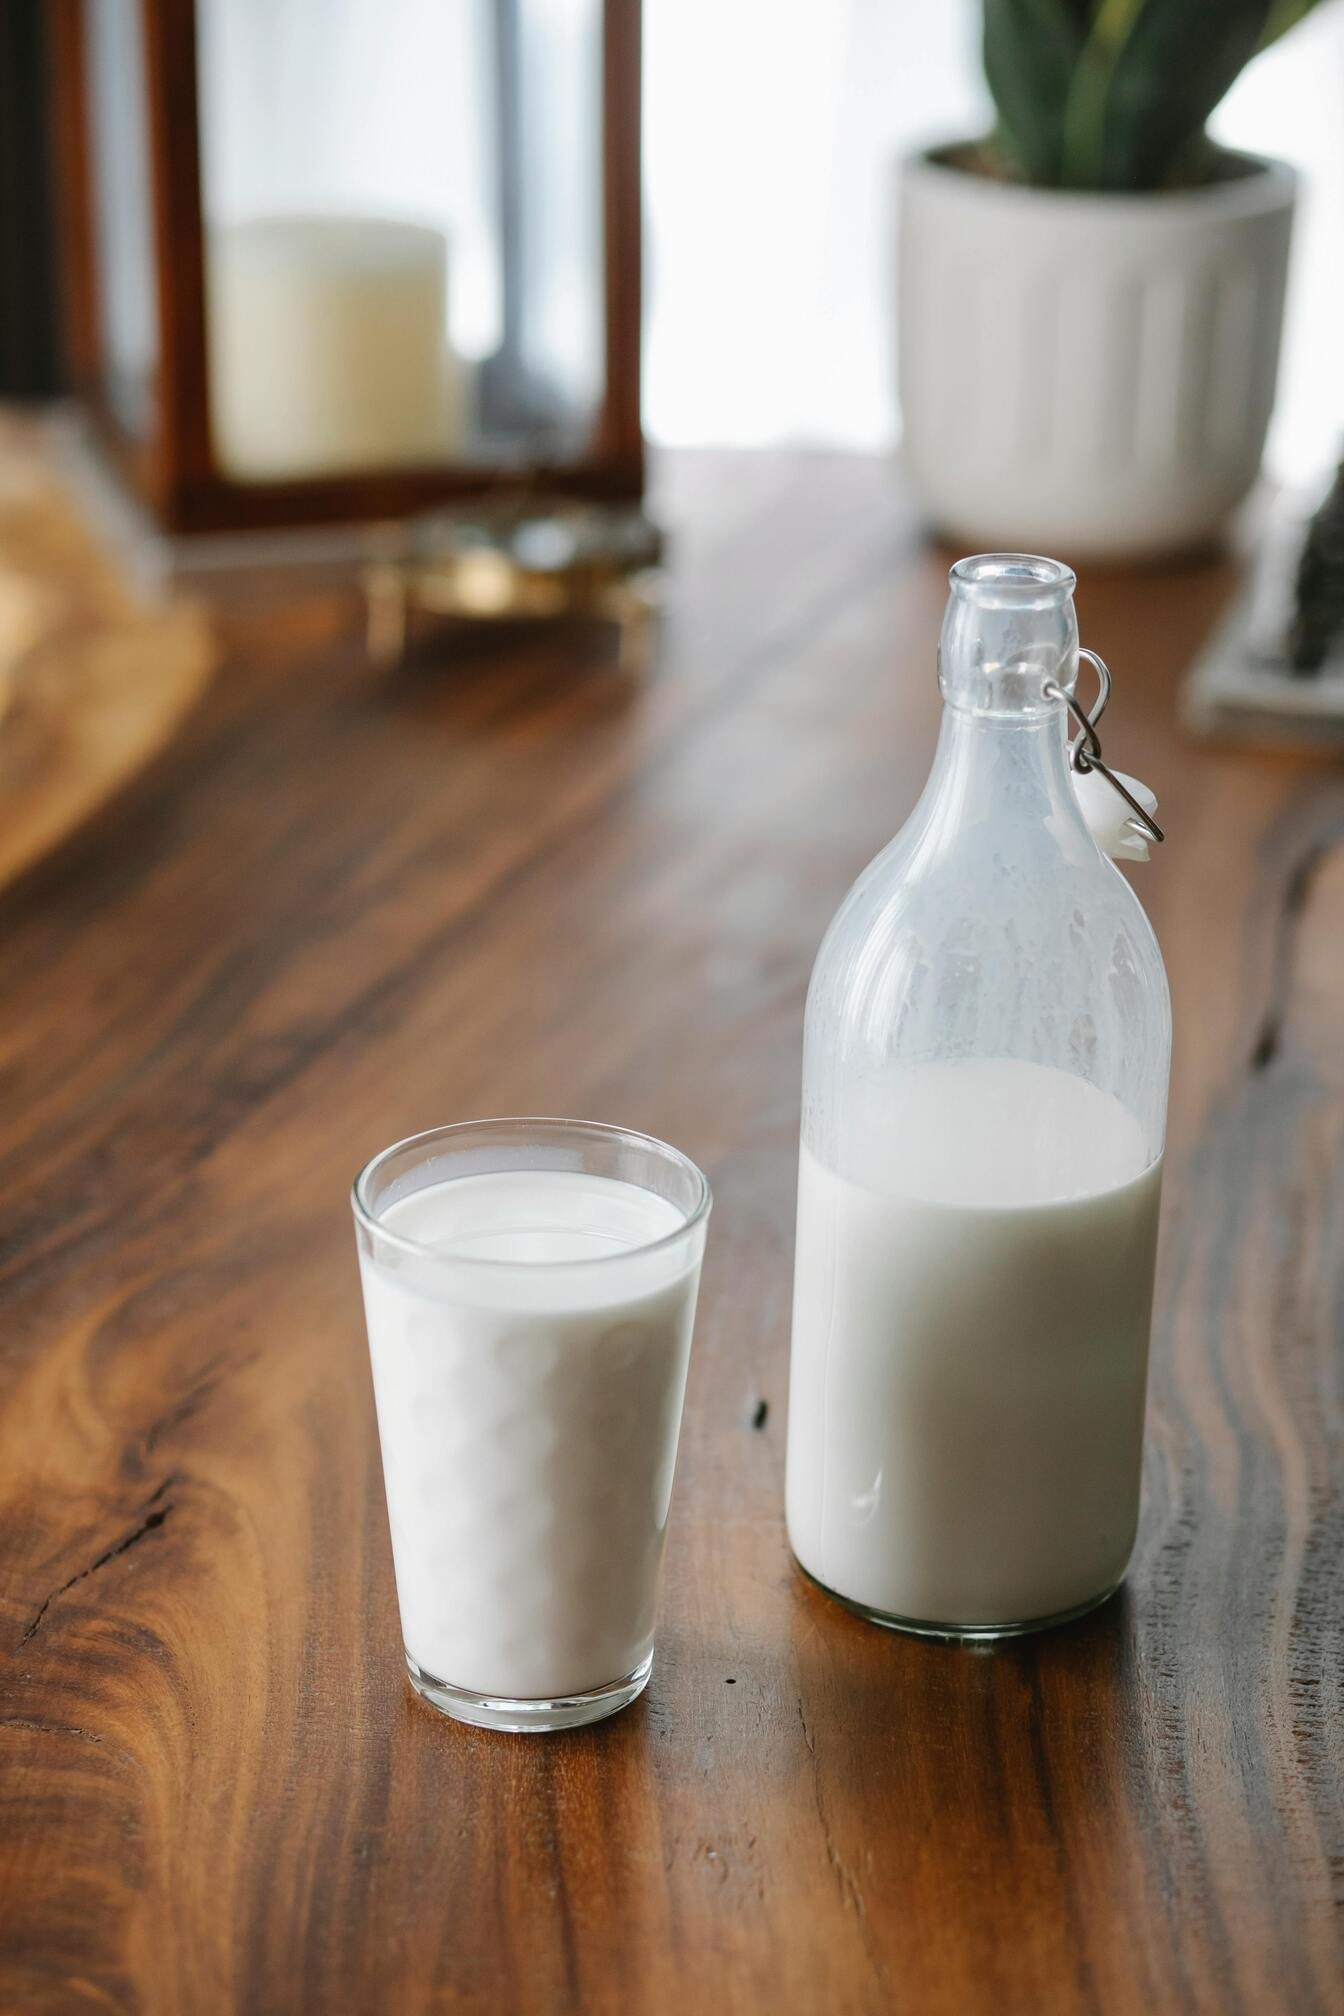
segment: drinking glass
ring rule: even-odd
[[[595,1721],[629,1704],[646,1686],[652,1664],[655,1614],[697,1291],[712,1194],[704,1175],[682,1153],[654,1139],[612,1126],[558,1119],[498,1119],[437,1128],[386,1148],[356,1178],[353,1202],[406,1663],[416,1691],[450,1717],[502,1730],[555,1730]]]

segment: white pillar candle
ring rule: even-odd
[[[462,432],[460,381],[446,341],[447,247],[443,233],[422,226],[376,218],[268,217],[210,230],[208,242],[208,343],[211,415],[216,458],[226,473],[246,480],[312,476],[440,460],[458,450]]]

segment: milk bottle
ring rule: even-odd
[[[796,1559],[826,1589],[874,1621],[948,1636],[993,1637],[1064,1619],[1103,1599],[1123,1577],[1135,1534],[1170,1045],[1170,1005],[1160,952],[1137,898],[1088,830],[1069,771],[1066,704],[1079,667],[1072,574],[1059,563],[1021,555],[985,555],[956,565],[938,661],[945,711],[934,771],[910,821],[846,897],[818,953],[807,1006],[787,1467],[787,1525]]]

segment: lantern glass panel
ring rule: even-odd
[[[101,393],[107,409],[127,434],[143,440],[154,432],[153,402],[157,364],[156,294],[145,65],[139,0],[101,0],[85,9],[84,64],[89,126],[92,249],[97,298]]]
[[[197,21],[210,410],[215,459],[229,476],[262,481],[444,463],[487,467],[567,464],[586,454],[605,390],[602,198],[602,0],[341,0],[198,0]]]

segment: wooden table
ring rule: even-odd
[[[1139,878],[1171,967],[1178,1038],[1142,1534],[1126,1592],[1082,1625],[989,1652],[914,1642],[864,1626],[825,1599],[790,1565],[780,1508],[801,1008],[815,943],[849,879],[902,821],[926,772],[938,711],[932,659],[948,556],[925,550],[890,470],[861,460],[696,457],[664,475],[677,578],[659,674],[644,688],[621,679],[605,636],[502,636],[430,648],[393,676],[366,668],[348,599],[228,613],[224,672],[173,754],[2,905],[3,1353],[0,2006],[15,2011],[667,2012],[1336,2011],[1343,2009],[1344,1443],[1344,772],[1322,761],[1189,748],[1174,727],[1178,674],[1232,585],[1222,565],[1083,581],[1083,631],[1118,674],[1107,752],[1157,786],[1171,841]],[[687,1410],[656,1673],[641,1704],[602,1728],[544,1741],[451,1726],[412,1699],[404,1680],[345,1189],[358,1163],[392,1137],[451,1116],[573,1110],[666,1134],[708,1168],[717,1196]]]

